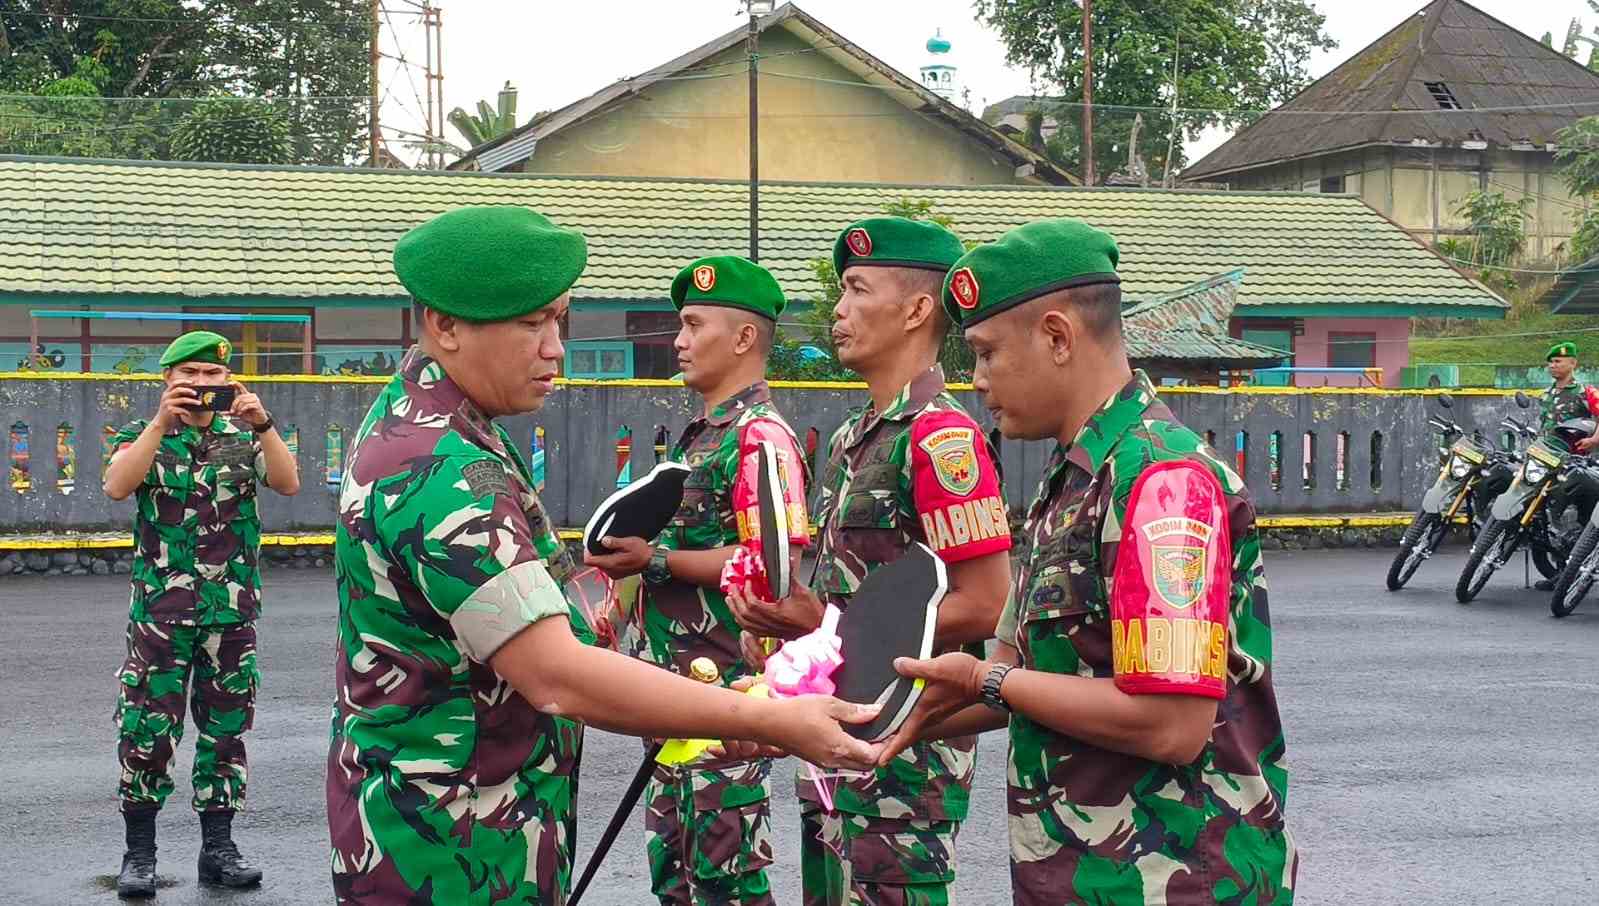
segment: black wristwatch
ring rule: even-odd
[[[668,550],[663,546],[655,546],[649,561],[642,573],[643,581],[650,586],[663,586],[672,580],[672,574],[667,562]]]
[[[275,423],[269,413],[268,418],[264,424],[252,426],[252,429],[255,434],[263,434],[275,427]]]
[[[1017,665],[1000,663],[996,663],[989,669],[982,684],[981,697],[984,704],[997,710],[1008,712],[1012,710],[1000,695],[1000,689],[1005,677]]]

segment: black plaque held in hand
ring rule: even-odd
[[[786,499],[782,485],[778,454],[770,441],[760,441],[758,445],[758,496],[761,560],[767,576],[769,589],[774,601],[787,596],[790,588],[790,530]]]
[[[844,726],[847,732],[870,743],[888,737],[900,727],[921,694],[920,683],[897,674],[892,663],[897,656],[922,659],[933,656],[934,634],[940,605],[949,587],[944,563],[927,547],[917,542],[898,559],[871,572],[861,584],[840,617],[838,631],[843,662],[833,676],[837,686],[836,697],[849,702],[883,705],[878,717],[866,724]]]
[[[586,524],[583,535],[584,548],[593,555],[601,556],[615,552],[600,543],[603,537],[636,537],[651,541],[666,527],[681,505],[684,485],[692,469],[680,463],[664,462],[657,465],[645,476],[616,491],[603,501]]]

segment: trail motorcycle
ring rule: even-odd
[[[1551,613],[1557,618],[1568,616],[1580,605],[1599,578],[1599,508],[1597,506],[1573,546],[1565,566],[1556,582],[1550,602]],[[1575,468],[1584,470],[1586,479],[1599,482],[1599,464],[1590,458]]]
[[[1549,436],[1540,436],[1527,446],[1526,455],[1510,487],[1493,501],[1489,518],[1478,534],[1456,586],[1456,599],[1464,604],[1474,599],[1497,569],[1506,564],[1517,550],[1526,544],[1539,573],[1552,580],[1560,574],[1581,530],[1560,526],[1557,519],[1573,504],[1585,509],[1599,499],[1599,485],[1587,469],[1576,468],[1587,460],[1573,454],[1576,442],[1593,434],[1595,422],[1592,418],[1571,419],[1556,426]],[[1525,395],[1518,392],[1517,403],[1531,406]]]
[[[1411,579],[1421,564],[1434,554],[1446,535],[1449,527],[1464,516],[1474,539],[1487,519],[1494,499],[1511,485],[1517,470],[1515,453],[1498,450],[1491,440],[1467,437],[1461,427],[1444,414],[1429,417],[1429,423],[1443,434],[1446,446],[1440,448],[1440,471],[1403,536],[1387,574],[1386,583],[1389,590],[1398,591]],[[1502,425],[1525,440],[1531,431],[1513,420],[1506,420]],[[1443,393],[1436,400],[1445,411],[1453,408],[1452,396]]]

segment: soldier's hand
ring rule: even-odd
[[[780,717],[772,724],[768,740],[779,750],[822,767],[867,771],[877,763],[882,745],[865,742],[847,734],[840,725],[867,723],[876,717],[881,707],[874,705],[858,705],[827,696],[806,695],[778,701]]]
[[[259,426],[265,424],[270,418],[259,397],[254,393],[247,390],[242,383],[235,381],[230,381],[230,385],[236,389],[236,396],[228,414],[231,416],[241,418],[253,426]]]
[[[154,421],[164,430],[169,430],[181,424],[183,414],[192,412],[201,403],[198,393],[192,386],[185,384],[176,384],[166,387],[159,400],[157,412]]]
[[[894,664],[896,671],[905,677],[924,680],[924,687],[914,707],[897,732],[885,742],[878,764],[884,767],[902,751],[921,740],[923,734],[969,706],[981,701],[982,683],[990,665],[964,652],[953,652],[929,659],[896,658]]]
[[[740,651],[743,658],[752,670],[763,673],[768,655],[763,643],[763,639],[748,631],[741,631],[739,641]]]
[[[617,580],[641,573],[648,565],[655,548],[642,538],[632,537],[619,538],[607,536],[601,539],[601,544],[615,553],[597,556],[585,551],[584,563],[600,570],[612,579]]]
[[[751,596],[746,589],[732,591],[726,596],[729,607],[737,621],[743,629],[761,636],[786,639],[798,638],[820,626],[825,606],[816,595],[798,581],[797,576],[791,586],[790,595],[775,603],[762,601]]]

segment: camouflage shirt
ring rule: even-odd
[[[945,390],[943,371],[936,366],[915,378],[879,415],[869,408],[852,415],[831,439],[818,513],[820,540],[813,589],[824,602],[845,608],[863,579],[878,566],[896,559],[912,542],[923,542],[949,563],[1010,550],[1011,540],[993,455],[979,426]],[[960,821],[966,816],[974,768],[975,738],[965,737],[910,747],[888,768],[861,775],[845,774],[834,793],[838,810],[864,816]],[[819,796],[804,772],[797,777],[797,795],[814,803]]]
[[[1206,466],[1221,483],[1228,511],[1233,557],[1225,697],[1219,704],[1212,736],[1196,761],[1173,767],[1102,749],[1013,714],[1011,719],[1008,802],[1014,896],[1017,904],[1247,902],[1261,904],[1290,903],[1298,856],[1282,815],[1287,785],[1283,735],[1271,679],[1272,648],[1266,585],[1252,502],[1240,479],[1160,402],[1141,371],[1086,423],[1071,446],[1057,449],[1027,517],[1018,557],[1019,573],[997,636],[1017,647],[1023,667],[1055,673],[1108,678],[1114,676],[1108,601],[1128,498],[1139,473],[1151,463],[1186,458]]]
[[[756,437],[779,441],[779,456],[795,467],[783,473],[802,484],[794,496],[803,502],[804,462],[796,436],[772,404],[767,383],[761,380],[688,425],[667,458],[691,466],[680,509],[654,543],[669,550],[707,550],[747,542],[755,535],[748,515],[735,510],[735,488],[743,481],[744,459],[752,454]],[[674,580],[661,587],[644,586],[644,644],[637,654],[686,676],[695,657],[707,656],[719,666],[725,683],[749,674],[738,644],[740,629],[720,591]],[[808,545],[809,535],[805,512],[789,512],[791,544]]]
[[[1550,435],[1555,427],[1567,420],[1590,417],[1593,415],[1588,404],[1583,385],[1574,381],[1562,388],[1552,384],[1542,397],[1540,407],[1540,434]]]
[[[266,478],[265,461],[258,437],[246,424],[218,414],[206,428],[182,424],[164,434],[149,471],[136,491],[130,620],[207,626],[247,623],[259,617],[261,579],[258,564],[261,528],[257,508],[257,485]],[[149,424],[137,419],[114,434],[109,443],[119,452],[134,443]]]
[[[581,631],[580,619],[560,590],[573,571],[572,557],[556,539],[515,444],[469,400],[435,361],[413,349],[369,411],[351,449],[340,493],[335,559],[340,611],[327,793],[335,892],[340,903],[561,903],[569,886],[574,835],[575,765],[581,743],[581,725],[536,711],[487,664],[497,647],[525,626],[548,617],[567,617]]]

